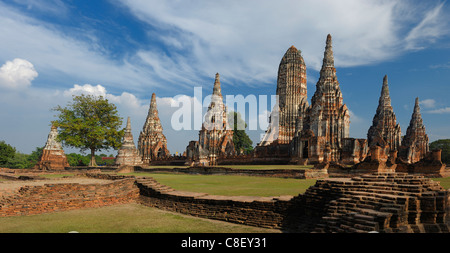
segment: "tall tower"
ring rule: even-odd
[[[415,105],[411,119],[405,135],[402,141],[402,143],[399,156],[409,163],[414,163],[420,160],[425,157],[429,150],[429,140],[425,130],[425,127],[421,116],[418,96],[415,101]]]
[[[199,133],[198,149],[196,152],[197,162],[207,165],[215,165],[217,159],[221,156],[231,155],[235,153],[233,139],[233,130],[228,126],[227,115],[227,111],[223,101],[221,90],[220,77],[219,72],[215,76],[215,80],[213,88],[213,93],[211,98],[211,102],[205,115],[205,120]]]
[[[307,103],[306,65],[300,51],[293,46],[291,46],[286,52],[281,60],[278,70],[277,86],[276,93],[278,96],[279,113],[278,118],[279,123],[278,142],[280,144],[289,144],[294,136],[296,128],[296,122],[301,104]]]
[[[329,33],[327,37],[322,67],[320,71],[320,77],[316,85],[316,90],[311,100],[311,105],[309,109],[307,119],[304,128],[311,130],[313,134],[317,137],[320,153],[324,150],[329,153],[327,158],[330,162],[340,160],[339,153],[343,146],[343,139],[349,137],[349,122],[350,115],[347,107],[343,102],[343,98],[337,78],[332,47],[332,38]]]
[[[152,95],[150,106],[146,120],[143,129],[140,133],[138,143],[138,150],[141,157],[144,163],[148,164],[152,161],[160,158],[164,158],[170,156],[170,152],[167,148],[167,141],[165,135],[163,134],[163,130],[158,114],[157,106],[156,101],[156,96],[154,92]]]
[[[390,151],[398,151],[401,143],[401,130],[400,126],[396,121],[396,117],[394,113],[389,92],[388,81],[387,75],[385,75],[383,79],[383,84],[381,94],[375,116],[374,116],[372,125],[368,131],[368,146],[371,147],[376,145],[383,147],[388,146]]]

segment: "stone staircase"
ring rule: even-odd
[[[313,232],[336,232],[365,233],[373,231],[382,232],[450,232],[449,226],[446,222],[446,211],[449,193],[436,182],[421,176],[398,173],[375,173],[377,174],[364,175],[350,179],[338,179],[318,180],[316,185],[307,190],[304,195],[305,212],[310,215],[323,216]]]

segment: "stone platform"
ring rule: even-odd
[[[351,232],[358,233],[374,231],[390,233],[391,232],[403,232],[407,233],[422,232],[449,232],[448,216],[449,210],[449,191],[445,190],[439,183],[425,177],[403,173],[377,173],[358,176],[348,179],[334,179],[318,180],[316,184],[305,191],[303,203],[306,215],[319,216],[321,220],[313,232],[322,232],[326,233],[339,232]]]

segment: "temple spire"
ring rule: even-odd
[[[324,55],[322,70],[323,69],[327,67],[334,67],[334,57],[332,47],[332,38],[330,34],[328,34],[327,37],[326,41],[326,45]]]
[[[131,132],[131,126],[130,117],[128,117],[127,120],[126,130],[124,131],[128,132]]]
[[[415,100],[414,114],[418,115],[417,114],[420,116],[420,112],[419,99],[417,96]]]
[[[149,114],[152,114],[153,116],[157,116],[158,114],[157,106],[156,101],[156,94],[154,93],[152,93],[151,101],[150,103]]]
[[[215,78],[214,86],[213,91],[213,95],[216,95],[222,97],[221,90],[220,77],[219,73],[216,73]]]
[[[383,82],[381,94],[379,101],[379,108],[382,107],[390,107],[391,105],[391,100],[389,92],[388,80],[388,76],[386,74],[383,79]]]
[[[390,151],[398,151],[401,141],[401,130],[400,126],[396,121],[396,117],[391,104],[391,99],[389,94],[388,79],[386,74],[383,79],[383,83],[380,97],[378,106],[375,115],[373,119],[372,125],[369,129],[368,134],[368,143],[369,147],[376,145],[383,147],[388,144]]]
[[[142,130],[140,133],[138,141],[138,150],[141,157],[144,163],[148,164],[155,159],[160,158],[168,157],[170,154],[167,148],[167,142],[166,138],[163,133],[163,130],[160,119],[158,115],[158,112],[156,100],[156,94],[152,93],[151,101],[150,106],[146,120]]]
[[[429,149],[429,141],[420,112],[419,100],[418,96],[415,100],[415,104],[411,119],[405,135],[402,141],[402,146],[400,152],[400,157],[409,163],[413,163],[418,161],[424,157],[428,153]]]

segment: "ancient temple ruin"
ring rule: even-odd
[[[39,161],[36,166],[37,169],[46,170],[64,170],[65,168],[70,166],[61,144],[57,139],[58,135],[57,127],[52,124],[51,129],[49,134],[41,156]]]
[[[279,107],[271,115],[271,122],[273,117],[278,117],[278,126],[270,125],[263,140],[255,149],[255,155],[259,157],[266,156],[285,157],[295,163],[304,164],[308,163],[335,162],[344,160],[348,163],[356,163],[364,159],[367,153],[367,140],[361,139],[349,138],[349,132],[350,116],[348,108],[344,103],[340,85],[337,78],[332,46],[332,38],[330,34],[327,37],[320,77],[316,85],[316,90],[309,105],[307,99],[306,72],[306,66],[299,50],[291,46],[281,60],[278,73],[277,92],[279,99]]]
[[[268,154],[280,157],[289,155],[289,144],[295,135],[297,119],[304,114],[304,110],[308,107],[307,96],[306,71],[306,66],[300,51],[292,45],[283,56],[279,65],[277,83],[276,94],[278,98],[277,104],[271,114],[270,124],[262,140],[258,145],[255,150],[258,156],[264,156]]]
[[[387,156],[391,151],[395,152],[399,149],[401,142],[401,129],[399,124],[397,123],[395,114],[392,107],[388,84],[388,78],[386,74],[383,79],[382,91],[379,99],[379,103],[373,121],[372,125],[369,129],[367,135],[369,148],[376,146],[381,147],[382,152],[385,152]]]
[[[204,118],[205,119],[199,132],[199,141],[190,142],[186,149],[187,160],[187,164],[192,165],[216,165],[218,158],[234,155],[235,151],[233,140],[233,131],[228,124],[226,107],[223,101],[223,97],[221,92],[220,75],[217,73],[216,75],[210,104]]]
[[[416,98],[413,113],[411,118],[410,123],[407,129],[406,134],[403,138],[402,143],[399,150],[399,157],[408,163],[414,163],[419,161],[426,156],[429,151],[429,140],[425,130],[425,127],[421,116],[419,102],[419,98]]]
[[[158,113],[156,101],[156,96],[154,92],[152,95],[150,106],[146,120],[143,129],[140,133],[138,141],[138,151],[142,159],[145,164],[150,164],[152,161],[169,157],[170,153],[167,147],[167,139],[163,133],[163,129],[161,123]]]
[[[293,145],[293,150],[297,151],[297,156],[308,159],[312,162],[337,161],[341,159],[340,155],[341,151],[344,146],[344,139],[349,137],[349,131],[350,115],[347,107],[343,102],[343,98],[337,78],[332,47],[332,39],[330,34],[327,37],[323,61],[319,79],[316,85],[316,90],[311,100],[311,106],[305,110],[304,115],[298,119],[296,141]]]
[[[278,95],[279,103],[279,129],[277,142],[280,144],[289,144],[293,137],[296,129],[296,122],[297,118],[301,112],[299,112],[299,108],[303,108],[308,106],[307,97],[306,70],[306,66],[300,51],[293,46],[291,46],[284,55],[279,65],[278,74],[276,94]]]
[[[122,143],[122,145],[118,151],[118,153],[115,160],[115,165],[120,166],[131,166],[142,165],[143,163],[141,158],[136,148],[131,130],[131,126],[130,117],[128,117],[125,131]]]

